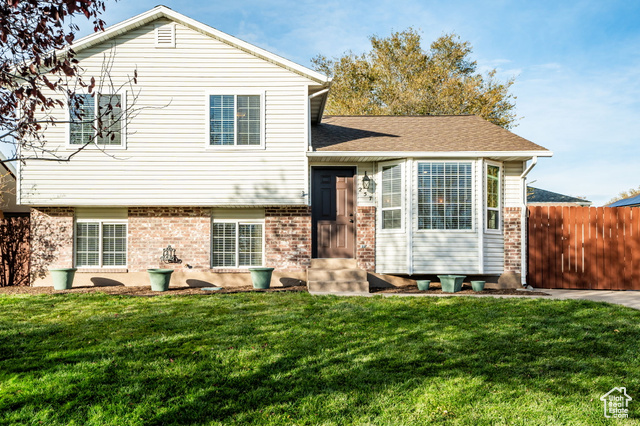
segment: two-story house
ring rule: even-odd
[[[304,279],[312,258],[352,258],[358,267],[370,273],[405,275],[453,273],[489,276],[517,276],[523,272],[525,176],[538,159],[552,152],[476,116],[366,117],[322,117],[331,82],[327,77],[161,6],[80,40],[72,46],[87,75],[98,75],[107,60],[111,85],[86,98],[81,110],[59,110],[61,124],[47,128],[48,145],[60,153],[73,152],[95,134],[92,125],[84,120],[103,111],[122,112],[135,101],[135,115],[113,121],[117,131],[107,138],[101,138],[67,162],[28,161],[18,169],[18,203],[31,207],[34,271],[57,267],[77,267],[76,285],[111,282],[129,285],[146,284],[146,268],[175,267],[172,284],[248,284],[247,267],[268,266],[276,268],[273,285]],[[165,247],[171,244],[182,264],[162,264],[159,260]],[[136,85],[127,85],[135,68],[139,77]],[[48,284],[48,277],[35,284]]]

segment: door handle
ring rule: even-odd
[[[354,223],[354,220],[352,219],[349,220],[350,223]]]

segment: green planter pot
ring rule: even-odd
[[[168,291],[169,285],[171,278],[171,274],[175,271],[172,269],[148,269],[147,271],[149,275],[151,286],[152,291]]]
[[[471,281],[471,284],[473,291],[480,292],[484,290],[485,282],[486,281]]]
[[[438,275],[438,277],[441,281],[442,291],[444,292],[453,293],[461,291],[463,281],[466,276],[458,275]]]
[[[270,286],[271,279],[274,268],[266,267],[262,267],[258,268],[249,268],[251,275],[253,287],[257,289],[268,289]]]
[[[71,289],[73,282],[75,274],[77,270],[76,268],[63,268],[59,269],[51,269],[49,270],[52,277],[54,289],[57,290],[62,290]]]
[[[430,282],[430,280],[417,280],[417,286],[420,291],[425,291],[429,290]]]

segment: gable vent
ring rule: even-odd
[[[156,47],[161,48],[175,48],[175,24],[168,24],[156,28]]]

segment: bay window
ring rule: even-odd
[[[382,229],[402,229],[402,205],[403,201],[402,190],[402,164],[392,164],[390,165],[383,165],[381,171],[381,211],[382,217],[381,219]]]
[[[418,177],[418,230],[471,230],[473,226],[473,175],[471,162],[419,162],[417,167]]]
[[[500,182],[500,167],[495,165],[487,164],[486,169],[486,230],[500,230],[500,211],[501,199],[500,192],[501,187]]]

